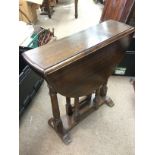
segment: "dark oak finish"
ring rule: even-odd
[[[100,21],[102,22],[106,20],[113,19],[111,20],[115,20],[126,23],[130,23],[129,22],[133,15],[135,3],[135,0],[106,0],[105,2],[105,6],[104,6]]]
[[[42,74],[46,75],[56,71],[71,63],[75,62],[79,59],[86,57],[88,55],[95,53],[97,50],[107,46],[110,45],[116,41],[121,39],[123,34],[128,36],[129,33],[134,31],[134,28],[125,24],[115,21],[111,20],[107,20],[109,21],[104,22],[93,27],[91,27],[86,30],[80,32],[68,37],[66,37],[55,42],[52,42],[52,44],[48,44],[28,51],[23,54],[24,58]],[[121,45],[125,47],[125,44]]]
[[[135,11],[135,0],[105,0],[105,2],[102,14],[100,19],[100,23],[101,22],[112,19],[113,20],[119,21],[127,24],[133,26],[135,26],[135,17],[134,19]],[[110,100],[112,99],[107,99],[108,102],[107,103],[108,106],[112,107],[115,104]],[[106,90],[107,88],[103,85],[100,90],[101,91],[100,93],[102,97],[103,95],[102,96],[103,93],[102,92]]]
[[[86,30],[80,32],[68,37],[59,40],[51,44],[46,45],[23,53],[23,56],[32,68],[34,70],[44,78],[47,82],[50,92],[52,106],[53,116],[49,121],[49,125],[52,126],[57,133],[66,144],[70,143],[70,138],[67,132],[76,125],[84,118],[89,114],[100,107],[104,103],[110,106],[114,105],[113,104],[112,100],[106,96],[107,90],[107,82],[109,77],[112,73],[117,64],[120,62],[124,55],[124,51],[128,48],[132,34],[134,33],[134,28],[125,24],[116,21],[110,20],[99,24]],[[57,99],[57,92],[65,96],[66,96],[66,116],[62,117],[61,118]],[[91,102],[91,94],[95,92],[94,102]],[[70,97],[74,97],[74,105],[71,105]],[[86,98],[82,99],[79,98],[86,95]]]
[[[71,98],[70,97],[66,97],[66,114],[68,115],[72,115],[73,113],[71,102]]]

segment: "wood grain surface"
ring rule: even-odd
[[[27,62],[37,69],[42,73],[53,72],[58,69],[83,57],[90,54],[107,45],[117,40],[125,35],[127,35],[134,31],[134,28],[122,23],[116,21],[110,20],[107,21],[102,23],[88,29],[75,34],[64,38],[50,44],[25,52],[23,55]]]

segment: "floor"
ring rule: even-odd
[[[134,155],[134,114],[135,110],[134,99],[134,91],[133,87],[130,82],[130,77],[111,76],[108,82],[108,95],[114,100],[115,106],[111,108],[105,105],[102,106],[96,111],[90,115],[74,128],[71,130],[71,134],[72,142],[68,145],[63,144],[52,128],[49,127],[47,123],[48,119],[52,116],[50,100],[48,93],[48,90],[46,82],[43,83],[37,94],[33,100],[31,104],[26,111],[20,121],[19,128],[19,139],[20,143],[19,152],[20,155]],[[98,23],[101,13],[102,9],[102,5],[97,5],[93,3],[93,0],[85,0],[83,1],[79,0],[79,18],[75,20],[74,17],[74,8],[73,1],[69,0],[59,0],[59,5],[54,8],[55,11],[51,19],[49,19],[45,16],[39,16],[37,25],[45,26],[51,29],[54,27],[55,29],[55,34],[58,39],[74,33],[87,28]],[[65,98],[58,94],[58,98],[60,102],[60,109],[62,116],[65,112]]]
[[[51,19],[48,18],[48,16],[38,16],[38,22],[35,24],[42,26],[46,27],[44,28],[49,28],[52,30],[53,27],[55,31],[55,36],[59,39],[72,34],[78,32],[91,26],[94,25],[98,24],[100,19],[103,6],[103,5],[94,3],[93,0],[79,0],[78,7],[78,17],[79,18],[75,19],[74,12],[74,0],[59,0],[58,6],[54,7],[54,12]]]

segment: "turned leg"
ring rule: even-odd
[[[58,105],[57,94],[52,92],[53,93],[50,92],[51,101],[52,105],[53,119],[53,123],[54,127],[58,132],[63,133],[63,126],[60,116],[59,106]]]
[[[50,3],[49,0],[45,0],[44,3],[45,1],[45,7],[47,11],[49,19],[50,18],[51,18]]]
[[[105,97],[107,94],[107,86],[106,85],[102,85],[100,88],[100,95],[101,97]]]
[[[94,104],[94,108],[97,109],[99,108],[100,98],[100,89],[97,89],[95,92]]]
[[[66,114],[70,116],[71,115],[73,114],[71,103],[71,98],[70,97],[66,97]]]
[[[75,2],[75,18],[78,18],[78,0],[75,0],[74,4]]]
[[[51,100],[52,110],[53,114],[53,118],[48,121],[50,122],[48,122],[50,126],[52,126],[58,134],[65,144],[69,144],[71,141],[67,131],[66,132],[63,126],[62,120],[61,120],[59,107],[58,103],[57,94],[58,93],[54,92],[52,88],[49,88],[49,92]]]
[[[101,97],[104,101],[104,103],[111,107],[115,106],[114,105],[114,104],[110,97],[107,96],[107,86],[108,85],[104,84],[100,87],[100,95]]]
[[[80,106],[79,101],[79,97],[76,97],[74,101],[74,108],[75,106],[74,113],[74,119],[77,123],[78,122],[80,118],[80,114],[79,110]]]

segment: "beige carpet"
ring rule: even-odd
[[[54,28],[55,30],[55,34],[58,39],[72,34],[78,32],[91,26],[94,25],[98,24],[101,16],[103,5],[94,3],[93,0],[79,0],[78,7],[78,17],[79,18],[75,19],[74,14],[74,0],[59,0],[58,6],[54,7],[55,12],[53,14],[51,19],[48,18],[48,16],[38,16],[38,20],[37,25],[40,25],[50,29]],[[39,15],[39,10],[38,13]]]
[[[20,140],[20,155],[84,155],[134,155],[134,91],[132,86],[130,83],[130,78],[126,77],[114,77],[114,76],[109,79],[108,86],[109,87],[108,92],[109,96],[114,100],[115,106],[111,108],[105,105],[101,106],[98,110],[90,115],[77,126],[71,130],[72,143],[67,146],[63,144],[52,128],[49,127],[47,123],[48,119],[52,116],[50,101],[48,94],[48,89],[46,83],[44,82],[39,92],[20,121],[20,134],[19,132]],[[62,114],[64,113],[65,99],[61,96],[59,96],[60,105],[60,109]]]
[[[50,99],[48,95],[48,89],[46,83],[44,82],[39,91],[23,116],[20,121],[19,132],[19,140],[20,144],[19,151],[20,155],[134,155],[134,91],[132,86],[129,81],[130,81],[130,77],[117,77],[113,76],[109,79],[108,86],[108,94],[113,100],[116,105],[112,108],[105,105],[102,106],[96,111],[90,115],[71,131],[72,143],[69,145],[64,145],[60,139],[53,130],[53,129],[49,127],[47,121],[52,115],[51,108]],[[79,0],[79,17],[76,21],[74,18],[74,8],[73,1],[61,0],[56,8],[51,20],[44,16],[39,16],[39,20],[37,24],[43,26],[51,28],[55,27],[55,33],[58,39],[63,37],[74,33],[84,29],[90,26],[98,23],[101,13],[101,5],[94,4],[92,0]],[[59,95],[60,106],[61,114],[64,114],[65,110],[65,98]]]

